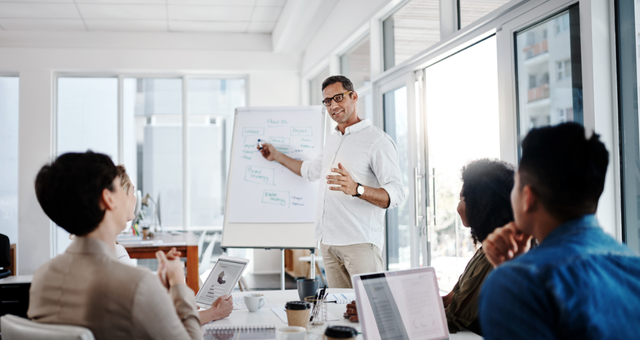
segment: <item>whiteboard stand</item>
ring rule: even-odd
[[[315,249],[311,249],[310,259],[311,257],[310,264],[310,278],[315,279],[316,276],[315,275],[316,270],[315,265]],[[321,274],[322,276],[322,273]]]
[[[285,249],[310,249],[312,254],[311,277],[315,278],[315,250],[318,244],[314,237],[315,219],[308,217],[316,214],[318,185],[307,181],[289,171],[284,171],[281,165],[266,161],[257,149],[259,141],[268,142],[279,146],[293,158],[313,160],[320,154],[324,143],[325,128],[328,117],[322,105],[315,106],[283,107],[241,107],[236,109],[227,184],[224,218],[221,247],[225,251],[230,248],[267,249],[281,249],[281,290],[285,290]]]
[[[281,250],[281,290],[284,291],[285,289],[285,250],[283,247]]]

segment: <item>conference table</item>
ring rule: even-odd
[[[125,247],[131,259],[156,259],[155,253],[159,250],[166,252],[175,247],[178,251],[182,252],[181,257],[186,257],[186,284],[195,292],[199,291],[198,249],[197,240],[193,232],[189,232],[163,233],[156,233],[153,238],[142,241],[118,241]]]
[[[275,326],[276,329],[287,326],[270,308],[275,307],[283,308],[287,301],[299,300],[297,290],[281,290],[277,291],[265,291],[233,292],[234,300],[247,294],[258,293],[264,294],[266,301],[265,306],[257,312],[250,312],[246,309],[240,310],[234,310],[229,317],[209,323],[218,326],[230,325],[253,326]],[[346,309],[346,304],[327,303],[327,312],[338,318],[338,321],[331,321],[321,326],[309,326],[309,328],[307,340],[321,339],[325,329],[328,325],[340,325],[354,327],[360,332],[362,331],[359,323],[350,322],[342,317]],[[464,331],[449,335],[451,340],[477,340],[483,338],[473,333],[468,331]],[[328,289],[329,294],[337,294],[341,293],[354,294],[353,289]],[[361,333],[357,339],[363,339]]]

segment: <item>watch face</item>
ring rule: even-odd
[[[357,188],[357,193],[361,195],[364,193],[364,187],[361,185],[360,184]]]

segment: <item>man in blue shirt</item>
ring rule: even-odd
[[[487,339],[640,339],[640,257],[602,231],[595,216],[598,200],[603,190],[609,154],[596,133],[587,139],[583,127],[572,122],[556,126],[533,129],[522,142],[522,156],[511,197],[515,221],[494,231],[483,243],[483,248],[488,259],[496,268],[484,283],[481,293],[479,313],[483,335]],[[540,246],[528,251],[532,236],[540,242]]]

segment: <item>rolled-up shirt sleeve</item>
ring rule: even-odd
[[[322,171],[322,167],[323,151],[312,161],[303,161],[300,171],[303,178],[308,181],[313,181],[318,180],[321,176]]]
[[[403,184],[402,175],[399,165],[399,158],[396,144],[387,135],[375,141],[372,146],[371,153],[371,167],[378,181],[383,189],[388,193],[390,201],[387,209],[395,208],[405,201],[407,194]]]

